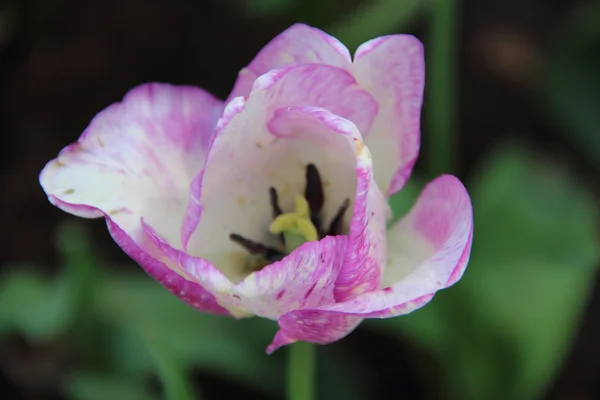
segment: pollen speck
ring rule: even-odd
[[[237,203],[239,207],[243,207],[245,205],[246,201],[246,200],[245,196],[240,196],[236,199],[236,203]]]
[[[63,194],[67,195],[72,194],[75,192],[75,189],[71,188],[72,189],[68,189],[63,192]]]
[[[364,146],[363,142],[360,140],[356,138],[355,137],[354,142],[357,153],[358,154],[360,155],[362,153]]]

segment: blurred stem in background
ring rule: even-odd
[[[315,398],[316,358],[316,345],[305,342],[297,342],[290,346],[288,355],[287,386],[286,388],[288,400],[312,400]]]
[[[202,400],[203,397],[199,393],[195,391],[190,383],[186,372],[186,368],[164,344],[159,342],[156,338],[152,338],[152,335],[146,333],[144,336],[150,352],[154,360],[158,372],[163,384],[164,398],[168,400]]]
[[[430,6],[431,17],[428,62],[427,97],[429,104],[428,110],[429,122],[429,140],[427,144],[428,154],[428,173],[433,176],[437,176],[443,173],[456,173],[458,160],[456,141],[453,135],[455,127],[454,113],[455,89],[455,59],[456,11],[458,0],[432,0]]]
[[[367,1],[363,2],[354,10],[343,15],[327,28],[326,31],[341,40],[352,52],[362,43],[373,38],[384,35],[397,33],[400,28],[404,28],[416,17],[426,4],[424,0],[379,0],[375,1]]]

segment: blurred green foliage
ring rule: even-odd
[[[438,294],[430,305],[406,317],[371,324],[374,328],[407,336],[434,356],[439,361],[445,383],[441,392],[432,395],[455,399],[538,399],[556,373],[568,350],[588,298],[600,258],[598,212],[595,200],[585,188],[560,166],[523,147],[511,145],[501,147],[488,160],[469,187],[474,207],[475,231],[472,253],[466,274],[456,286]],[[418,193],[414,183],[393,200],[397,210],[405,211]]]

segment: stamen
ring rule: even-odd
[[[281,260],[285,254],[274,248],[266,246],[260,243],[253,241],[242,236],[238,234],[233,233],[229,235],[231,240],[243,247],[251,254],[258,255],[262,257],[269,262],[273,262]]]
[[[283,212],[279,205],[278,198],[278,194],[275,188],[270,186],[269,190],[270,202],[272,209],[273,219],[282,214]]]
[[[333,220],[331,221],[327,235],[332,236],[341,234],[342,228],[342,221],[345,213],[350,204],[350,200],[346,199],[342,204],[338,210]]]
[[[306,166],[306,180],[305,197],[309,204],[310,208],[310,220],[320,233],[321,230],[320,225],[320,215],[324,202],[324,196],[322,183],[320,175],[315,165],[311,163]]]
[[[270,204],[271,204],[273,219],[276,219],[279,215],[283,214],[283,212],[279,204],[278,199],[278,195],[277,191],[274,187],[270,187],[269,190]],[[279,240],[284,247],[285,247],[285,237],[283,234],[279,234],[281,235],[278,235]]]

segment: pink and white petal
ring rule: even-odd
[[[324,313],[319,310],[298,310],[285,314],[278,320],[279,330],[276,334],[272,342],[267,348],[267,354],[271,354],[280,347],[300,341],[321,344],[329,344],[341,339],[350,333],[362,322],[363,318],[339,314]]]
[[[302,24],[295,24],[270,41],[258,54],[248,66],[240,71],[232,93],[228,96],[228,101],[238,96],[248,97],[255,79],[273,69],[278,69],[283,67],[311,63],[324,64],[346,69],[350,67],[351,57],[347,48],[335,38],[318,29]]]
[[[352,70],[358,82],[374,96],[379,105],[379,113],[370,132],[365,135],[365,142],[369,147],[374,157],[375,179],[382,191],[389,196],[400,190],[407,181],[419,153],[420,141],[420,116],[425,78],[425,65],[422,43],[415,37],[408,35],[392,35],[374,39],[363,44],[357,49]]]
[[[282,210],[293,209],[295,195],[304,193],[306,166],[314,162],[323,177],[327,198],[324,211],[324,218],[332,218],[346,197],[354,200],[356,187],[356,147],[353,139],[336,130],[335,122],[330,126],[319,120],[318,114],[325,111],[313,106],[314,112],[301,110],[303,104],[322,104],[342,114],[351,114],[368,126],[377,109],[369,94],[358,88],[355,81],[346,71],[323,65],[304,65],[283,70],[272,71],[258,79],[251,94],[245,104],[242,98],[236,98],[227,107],[223,117],[220,121],[204,168],[192,185],[190,196],[191,200],[186,219],[186,230],[192,233],[186,248],[193,255],[215,263],[224,274],[235,283],[241,281],[247,273],[231,267],[226,261],[242,258],[247,252],[229,239],[231,232],[267,244],[275,239],[268,232],[268,226],[272,218],[268,195],[270,186],[277,189]],[[355,136],[360,136],[355,125],[335,115],[338,123],[351,125]],[[282,120],[290,119],[286,132],[279,129]]]
[[[145,225],[146,232],[160,250],[162,254],[215,296],[218,303],[236,317],[255,315],[275,320],[290,310],[306,307],[317,307],[334,301],[333,290],[336,276],[342,264],[347,240],[345,236],[327,237],[317,242],[305,243],[282,260],[269,265],[258,271],[251,273],[239,283],[234,284],[210,262],[204,259],[192,256],[174,248],[156,234],[149,225]]]
[[[203,165],[209,141],[222,108],[222,103],[200,89],[192,87],[179,87],[162,84],[145,84],[131,90],[120,103],[109,106],[94,118],[77,142],[65,148],[56,159],[48,163],[40,174],[40,182],[51,202],[66,211],[82,217],[97,217],[106,215],[139,244],[143,236],[139,222],[142,216],[148,220],[167,237],[175,243],[179,243],[180,226],[186,208],[188,187],[194,175]]]

